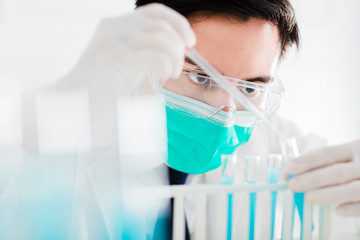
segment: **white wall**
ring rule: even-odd
[[[13,81],[20,81],[24,89],[28,89],[50,81],[54,81],[67,72],[68,69],[72,66],[83,51],[91,37],[100,19],[107,16],[120,15],[131,11],[134,7],[134,0],[0,0],[0,76],[1,80],[5,79]]]
[[[293,0],[297,13],[302,35],[302,46],[299,53],[292,52],[279,68],[279,75],[287,87],[287,94],[284,104],[279,113],[286,118],[296,122],[307,132],[323,135],[333,144],[338,143],[360,137],[360,78],[358,72],[360,68],[360,14],[360,2],[356,0]],[[13,83],[20,82],[23,89],[29,89],[59,79],[75,62],[87,44],[99,20],[105,16],[119,15],[131,11],[134,5],[134,0],[0,0],[0,81],[6,80]]]
[[[327,138],[330,144],[336,144],[360,137],[360,42],[360,0],[296,0],[294,4],[296,9],[302,37],[302,45],[299,53],[292,52],[280,67],[279,74],[287,89],[287,95],[282,108],[280,110],[281,115],[296,122],[307,132],[319,134]]]

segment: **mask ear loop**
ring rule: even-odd
[[[211,115],[212,116],[216,115],[218,113],[228,107],[230,108],[230,112],[233,117],[236,112],[236,106],[232,103],[224,103],[224,104],[217,107],[216,108],[214,111]],[[226,112],[228,112],[227,110]]]

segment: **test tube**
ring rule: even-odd
[[[282,155],[278,154],[269,154],[267,160],[267,168],[266,179],[267,183],[274,184],[279,182],[281,166],[282,166]],[[271,238],[269,239],[274,239],[274,234],[275,216],[276,212],[277,196],[277,192],[273,191],[275,192],[271,192]]]
[[[237,160],[237,155],[235,154],[230,155],[224,154],[222,156],[221,154],[222,166],[222,170],[221,183],[225,185],[233,184],[234,182],[234,173],[235,167]]]
[[[251,184],[257,183],[256,182],[258,177],[258,173],[260,160],[260,156],[252,155],[247,155],[245,159],[246,163],[245,169],[245,173],[246,183]]]
[[[294,158],[299,156],[299,152],[296,140],[296,138],[292,137],[294,138],[290,138],[286,141],[284,141],[280,140],[280,144],[282,151],[282,152],[285,157],[285,162],[292,160]],[[300,240],[304,239],[303,238],[302,233],[303,235],[303,222],[305,195],[303,192],[296,192],[293,197],[294,199],[293,217],[292,221],[294,225],[295,212],[295,208],[297,209],[300,221],[300,225],[301,233]],[[295,176],[289,174],[288,178],[290,179]]]
[[[280,176],[280,172],[282,165],[283,156],[280,154],[269,154],[267,160],[267,183],[277,183],[279,180]]]
[[[246,183],[249,184],[256,184],[256,182],[258,178],[258,173],[260,160],[260,156],[255,156],[247,155],[245,159],[246,163],[245,170],[245,175]],[[250,192],[250,196],[249,207],[250,211],[249,218],[249,240],[254,240],[255,227],[256,201],[256,193],[254,192]]]
[[[231,155],[227,155],[223,154],[225,155],[221,155],[222,163],[222,169],[221,184],[226,185],[230,185],[234,183],[234,173],[235,167],[237,160],[237,155],[235,154]],[[231,240],[232,236],[232,221],[233,201],[233,194],[228,194],[228,205],[227,234],[227,240]]]

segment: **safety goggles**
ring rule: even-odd
[[[194,117],[211,118],[219,113],[226,118],[230,117],[235,117],[237,112],[242,111],[246,109],[230,95],[219,86],[215,82],[212,78],[207,75],[200,69],[192,64],[185,63],[181,76],[177,79],[170,79],[164,82],[162,87],[166,92],[166,101],[167,105],[175,110],[179,108],[183,112],[185,111]],[[276,77],[268,79],[257,78],[249,81],[223,76],[220,77],[225,80],[233,86],[239,91],[259,109],[267,115],[271,114],[278,108],[284,96],[285,90],[280,80]],[[182,102],[175,96],[183,96]],[[186,103],[184,105],[184,98]],[[171,96],[169,98],[169,92]]]

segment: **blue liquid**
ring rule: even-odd
[[[138,224],[141,223],[141,219],[139,218],[131,212],[127,212],[124,208],[123,211],[120,217],[119,226],[121,223],[121,231],[115,231],[115,235],[114,239],[117,240],[121,240],[119,239],[126,240],[139,239],[143,239],[146,234],[145,232],[146,232],[142,225]],[[165,228],[164,231],[165,233]]]
[[[271,195],[272,206],[271,213],[271,239],[275,238],[274,237],[274,230],[275,218],[276,212],[277,196],[277,192],[272,192]]]
[[[304,204],[305,194],[302,192],[298,193],[294,193],[294,201],[293,218],[296,218],[295,217],[295,206],[298,211],[298,213],[300,220],[300,225],[301,223],[300,230],[300,240],[303,240],[303,216]],[[295,176],[293,175],[289,175],[289,179],[293,178]],[[294,219],[293,220],[293,227],[292,231],[294,228]],[[314,227],[312,222],[312,224],[312,230]]]
[[[27,213],[26,220],[29,224],[29,228],[31,239],[43,240],[50,239],[56,240],[67,239],[69,238],[67,229],[69,228],[68,224],[70,219],[71,214],[70,210],[71,204],[70,199],[60,198],[56,198],[52,196],[47,196],[37,202],[33,202],[31,208],[27,209]]]
[[[294,193],[294,199],[295,205],[298,211],[299,216],[301,225],[300,232],[301,230],[300,240],[304,239],[303,238],[302,234],[303,226],[303,219],[304,201],[304,197],[305,197],[304,193]],[[295,214],[294,215],[295,217]]]
[[[231,240],[232,236],[232,214],[233,198],[233,194],[228,194],[228,211],[227,228],[227,240]],[[234,183],[234,178],[229,176],[222,176],[221,181],[222,184],[225,185],[230,185]]]
[[[268,167],[267,170],[267,183],[278,183],[280,176],[280,168],[278,167]]]
[[[249,240],[254,240],[255,230],[255,225],[256,203],[256,193],[250,193],[250,197],[249,206],[250,210],[249,219]],[[248,184],[254,184],[257,182],[253,181],[248,181]]]
[[[229,194],[228,197],[228,218],[227,222],[228,220],[227,236],[227,240],[231,240],[232,236],[232,212],[233,198],[233,194]]]
[[[267,183],[276,183],[279,181],[280,173],[280,168],[276,167],[268,167],[267,170]],[[271,210],[271,239],[273,239],[274,235],[274,227],[276,210],[277,192],[271,192],[271,199],[272,203]]]
[[[221,180],[221,184],[224,185],[230,185],[234,183],[234,177],[226,176],[222,176]]]

